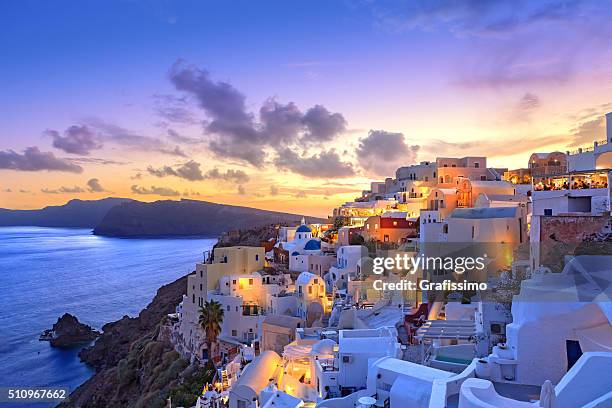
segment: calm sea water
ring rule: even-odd
[[[99,329],[105,323],[119,319],[125,315],[134,316],[149,303],[158,288],[190,272],[203,257],[203,251],[210,250],[216,239],[123,239],[92,236],[91,230],[24,227],[1,227],[0,232],[0,387],[27,386],[31,387],[58,386],[74,389],[90,377],[93,371],[78,360],[78,349],[62,350],[50,347],[49,343],[37,341],[39,334],[54,323],[65,311],[76,315],[80,321]],[[9,405],[0,403],[4,407]]]

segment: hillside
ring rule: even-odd
[[[112,208],[94,230],[95,235],[122,237],[184,236],[217,236],[224,232],[242,229],[249,227],[280,223],[296,224],[302,219],[301,215],[284,213],[239,206],[226,205],[202,201],[186,200],[179,201],[159,201],[151,203],[145,203],[134,201],[122,204]],[[318,218],[306,217],[306,221],[310,223],[325,222],[326,220]]]
[[[52,227],[69,227],[92,228],[99,224],[110,209],[119,204],[131,201],[130,199],[118,198],[107,198],[99,200],[92,200],[88,201],[84,200],[74,199],[61,206],[48,206],[44,208],[35,210],[18,210],[0,209],[0,226],[29,226]]]

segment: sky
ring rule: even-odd
[[[592,1],[349,1],[54,1],[7,0],[0,3],[0,208],[30,209],[62,204],[74,198],[128,197],[144,201],[194,199],[321,216],[329,215],[334,207],[357,196],[370,182],[394,176],[395,168],[441,157],[487,156],[489,167],[525,168],[530,153],[574,149],[605,138],[604,114],[612,108],[612,2]]]

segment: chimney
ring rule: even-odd
[[[610,112],[606,114],[606,125],[607,139],[608,143],[612,143],[612,112]]]

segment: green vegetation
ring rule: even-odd
[[[126,405],[138,408],[166,408],[168,398],[172,398],[172,406],[193,406],[206,383],[211,383],[214,377],[215,369],[211,364],[204,367],[195,364],[191,365],[174,350],[170,344],[156,340],[158,329],[134,342],[128,354],[124,359],[120,360],[114,373],[116,373],[117,395],[134,395],[134,400]],[[113,400],[114,406],[126,406],[125,400],[119,401]]]
[[[221,326],[224,316],[224,311],[221,304],[214,300],[204,302],[204,306],[200,308],[199,323],[205,333],[209,360],[212,361],[212,345],[216,343],[217,338],[221,331]]]
[[[196,365],[188,367],[183,373],[183,381],[177,386],[173,388],[169,394],[172,400],[173,406],[179,406],[190,407],[195,405],[197,397],[201,393],[204,386],[206,384],[212,383],[215,373],[215,369],[212,363],[209,363],[204,367]]]

